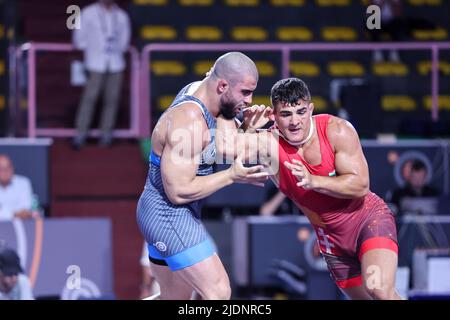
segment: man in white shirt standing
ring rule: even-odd
[[[0,154],[0,221],[11,220],[14,218],[29,218],[34,217],[35,213],[32,212],[32,207],[33,193],[30,180],[26,177],[14,174],[14,168],[12,162],[8,156]]]
[[[100,145],[109,146],[112,141],[112,131],[114,127],[118,108],[125,63],[124,54],[128,49],[130,41],[130,22],[127,13],[116,5],[113,0],[101,0],[82,9],[80,19],[81,29],[74,29],[73,41],[76,48],[84,51],[84,61],[85,67],[89,73],[89,78],[87,82],[81,99],[76,118],[77,135],[73,141],[73,145],[79,150],[85,143],[86,137],[92,121],[96,102],[100,92],[103,92],[103,107],[100,126],[101,132]]]

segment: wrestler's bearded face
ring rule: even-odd
[[[228,92],[224,94],[223,94],[220,100],[220,113],[225,119],[230,120],[234,118],[235,116],[239,114],[244,107],[239,100],[238,100],[230,94]]]
[[[274,106],[274,116],[277,127],[281,133],[289,142],[298,143],[305,139],[308,135],[310,128],[310,119],[312,115],[313,107],[314,107],[312,102],[303,100],[299,100],[296,104],[292,104],[280,102]]]
[[[249,106],[252,102],[253,91],[256,89],[257,81],[254,77],[248,76],[241,81],[234,84],[233,83],[229,83],[226,91],[222,95],[220,99],[220,104],[219,108],[220,114],[222,114],[224,118],[230,120],[237,116],[243,109]]]

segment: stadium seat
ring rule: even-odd
[[[270,0],[270,4],[273,6],[281,7],[284,6],[302,6],[305,4],[305,0]]]
[[[359,62],[353,61],[331,61],[330,63],[329,61],[327,68],[330,75],[335,77],[352,76],[362,76],[365,72],[364,68]]]
[[[259,0],[226,0],[224,1],[227,6],[234,6],[232,7],[239,6],[258,6],[259,4]]]
[[[278,40],[283,41],[311,41],[313,37],[313,35],[312,31],[305,27],[289,26],[283,26],[285,27],[281,27],[277,28],[276,32],[276,36]]]
[[[351,4],[351,0],[315,0],[316,5],[323,7],[332,6],[348,6]]]
[[[442,4],[442,0],[408,0],[409,4],[413,6],[422,6],[426,5],[433,6],[439,6]]]
[[[446,29],[441,27],[439,27],[435,29],[416,29],[412,32],[414,39],[422,41],[444,40],[448,39],[448,33]]]
[[[214,0],[178,0],[179,4],[182,6],[211,6],[214,4]]]
[[[324,40],[329,41],[353,41],[357,40],[357,33],[354,29],[350,27],[343,26],[337,27],[329,26],[327,27],[323,27],[321,31],[322,37]]]
[[[4,27],[1,23],[0,25],[0,39],[2,39],[3,38],[5,34],[4,29]]]
[[[186,30],[186,38],[191,41],[217,41],[221,39],[222,37],[222,32],[218,27],[212,26],[189,26]]]
[[[3,60],[0,60],[0,76],[3,76],[5,71],[5,65]]]
[[[252,26],[248,26],[246,27],[242,26],[240,27],[236,27],[232,28],[231,33],[232,39],[236,41],[264,41],[267,39],[268,35],[267,31],[262,28],[263,27]]]
[[[438,104],[438,108],[441,110],[450,110],[450,95],[439,95]],[[425,109],[430,110],[432,109],[432,97],[429,95],[427,95],[423,97],[423,102]]]
[[[175,99],[175,95],[163,95],[158,98],[158,106],[157,106],[160,111],[163,111],[167,109],[173,101]]]
[[[380,63],[376,63],[372,64],[372,71],[375,75],[380,76],[405,76],[409,74],[409,70],[408,66],[402,63],[388,62],[378,62]]]
[[[290,66],[290,70],[293,75],[300,77],[315,77],[320,75],[320,67],[316,64],[314,62],[306,61],[291,61]]]
[[[200,61],[196,61],[193,65],[193,73],[198,76],[205,76],[206,72],[208,72],[214,64],[214,61],[212,60],[202,60]]]
[[[432,66],[432,62],[430,61],[421,61],[417,63],[417,69],[418,73],[422,75],[426,75],[430,74]],[[439,62],[439,67],[438,67],[440,72],[445,75],[450,75],[450,62],[442,61]]]
[[[385,95],[381,97],[382,105],[382,109],[385,111],[411,111],[416,109],[416,103],[414,99],[409,96],[405,95]]]
[[[168,4],[168,0],[133,0],[133,4],[136,5],[143,5],[160,6],[164,6]]]
[[[255,61],[255,63],[259,72],[259,75],[263,77],[270,77],[275,76],[276,72],[276,67],[269,61]]]
[[[155,41],[156,40],[172,40],[176,39],[177,35],[177,31],[173,27],[169,26],[142,26],[140,34],[142,39],[147,40]]]
[[[180,61],[168,60],[161,60],[157,61],[153,61],[151,64],[151,69],[155,76],[180,76],[185,74],[186,73],[186,69],[185,65],[181,62]]]
[[[0,95],[0,111],[4,109],[5,107],[5,97],[2,95]]]
[[[328,108],[327,100],[320,96],[319,96],[316,95],[312,97],[312,101],[314,104],[314,112],[317,113],[323,112],[327,110]]]

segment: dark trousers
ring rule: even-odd
[[[79,136],[85,137],[91,125],[96,103],[99,95],[102,91],[103,97],[103,106],[100,125],[101,133],[103,137],[111,136],[111,132],[115,125],[119,102],[123,76],[123,72],[108,73],[90,72],[88,81],[87,82],[81,99],[76,118],[76,126]]]

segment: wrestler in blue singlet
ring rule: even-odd
[[[173,271],[185,268],[204,260],[215,253],[215,246],[200,220],[201,208],[201,199],[184,205],[176,205],[172,204],[165,193],[161,176],[160,157],[151,151],[149,171],[144,190],[139,200],[137,210],[137,219],[139,227],[148,245],[150,260],[155,263],[168,265]],[[197,176],[202,176],[212,174],[216,154],[214,138],[214,130],[216,126],[216,119],[209,112],[203,103],[198,99],[187,94],[188,90],[192,86],[192,82],[180,91],[168,109],[175,108],[187,102],[196,104],[201,110],[211,134],[210,144],[202,151],[200,164],[197,172]]]

